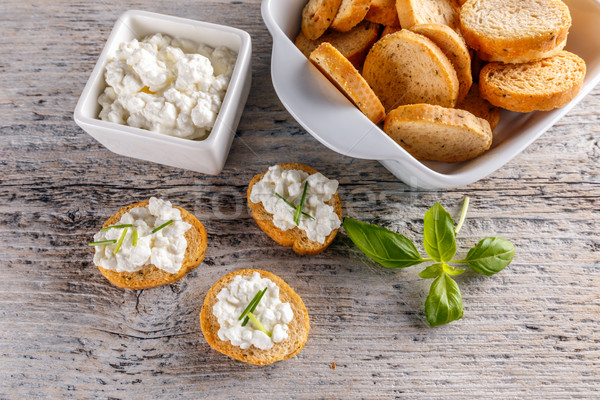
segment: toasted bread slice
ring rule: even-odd
[[[487,101],[481,98],[477,84],[473,84],[466,97],[456,105],[456,109],[461,109],[467,111],[480,118],[487,120],[490,125],[491,130],[493,131],[500,121],[501,112],[500,108],[494,106]]]
[[[253,186],[262,179],[265,173],[254,176],[249,185],[247,192],[247,196],[248,206],[254,219],[262,230],[277,243],[283,246],[290,247],[298,254],[305,255],[312,255],[317,254],[323,251],[330,245],[337,234],[338,229],[331,232],[326,238],[323,244],[310,240],[304,231],[297,227],[284,231],[280,229],[273,224],[272,215],[266,211],[261,203],[253,203],[250,199]],[[300,170],[309,174],[313,174],[319,172],[309,166],[295,163],[280,164],[281,168],[287,170]],[[342,210],[339,198],[337,193],[326,203],[333,207],[336,214],[342,221]]]
[[[465,161],[474,158],[490,148],[492,140],[492,133],[488,122],[464,110],[452,109],[426,104],[416,104],[399,107],[390,112],[386,118],[383,131],[416,158],[424,160],[440,161],[449,163]]]
[[[184,221],[193,226],[184,234],[188,245],[185,252],[184,260],[180,269],[177,273],[172,274],[157,268],[152,264],[148,264],[144,266],[139,270],[134,272],[119,272],[98,267],[100,271],[110,282],[119,287],[127,289],[146,289],[173,283],[177,281],[199,265],[203,261],[207,247],[207,233],[202,223],[193,215],[184,209],[179,207],[175,207],[181,212],[181,216]],[[127,206],[121,209],[104,223],[103,227],[105,227],[117,224],[125,213],[136,207],[144,207],[148,205],[150,201],[144,201]]]
[[[402,28],[399,26],[385,26],[381,34],[381,37],[383,37],[389,34],[391,34],[400,31]]]
[[[361,75],[345,57],[341,53],[328,43],[322,43],[316,50],[312,52],[309,58],[312,63],[364,114],[373,122],[377,124],[385,119],[385,110],[378,98]]]
[[[422,35],[404,29],[381,38],[372,48],[366,57],[363,69],[363,75],[381,101],[387,111],[406,104],[426,103],[435,104],[447,107],[454,107],[458,98],[459,84],[456,72],[446,55],[429,39]]]
[[[347,32],[363,20],[367,13],[370,7],[370,0],[343,0],[334,19],[330,28],[341,32]]]
[[[441,24],[449,26],[453,29],[458,30],[460,26],[459,17],[459,7],[455,0],[396,0],[396,6],[398,15],[401,26],[406,29],[418,24]]]
[[[574,98],[580,91],[585,77],[586,67],[584,60],[576,55],[566,51],[561,51],[557,56],[524,64],[512,64],[490,63],[481,70],[479,88],[481,97],[487,100],[493,105],[510,110],[520,112],[528,112],[537,110],[546,111],[564,106]]]
[[[318,39],[329,27],[333,21],[338,10],[342,0],[309,0],[302,12],[302,19],[301,30],[308,39],[313,40]]]
[[[221,353],[237,360],[256,365],[265,365],[292,357],[299,353],[307,341],[310,326],[308,313],[302,300],[288,284],[276,275],[266,271],[251,269],[243,269],[227,274],[214,284],[206,295],[200,314],[200,321],[201,329],[208,344],[214,349]],[[220,326],[218,320],[213,312],[213,307],[218,302],[217,296],[221,290],[229,285],[237,275],[250,276],[257,271],[263,278],[267,278],[276,284],[279,288],[279,295],[281,302],[290,304],[294,317],[288,325],[288,338],[278,343],[268,350],[262,350],[252,346],[246,349],[232,345],[230,341],[224,341],[219,338],[218,333]]]
[[[469,0],[462,7],[460,11],[461,31],[468,45],[477,51],[483,60],[510,63],[523,63],[533,61],[552,56],[560,51],[565,46],[568,32],[572,22],[568,7],[561,0],[538,0],[534,1],[512,0]]]
[[[462,37],[455,31],[447,25],[439,24],[419,24],[411,26],[410,30],[425,36],[434,42],[443,52],[448,58],[456,71],[459,84],[458,102],[465,98],[473,82],[471,67],[471,59],[468,48]]]
[[[371,0],[370,8],[365,17],[366,20],[369,21],[387,26],[398,26],[400,25],[395,5],[395,0]]]
[[[323,42],[328,42],[337,49],[358,69],[361,67],[368,51],[379,38],[380,25],[372,23],[364,20],[348,32],[329,31],[316,40],[309,40],[301,31],[296,39],[295,43],[299,50],[308,58],[312,52]]]

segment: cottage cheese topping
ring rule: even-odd
[[[105,79],[107,86],[103,94],[99,95],[98,102],[103,107],[98,117],[103,120],[145,129],[169,135],[190,139],[202,139],[207,137],[213,127],[232,74],[237,55],[227,48],[223,47],[212,48],[203,44],[197,45],[190,41],[171,38],[165,35],[155,34],[140,41],[136,39],[121,44],[115,55],[106,65]]]
[[[293,320],[293,312],[289,303],[282,303],[279,298],[279,287],[268,278],[262,278],[258,272],[254,272],[252,276],[245,276],[237,275],[231,283],[220,291],[217,296],[218,300],[213,308],[213,312],[217,319],[220,326],[218,333],[219,338],[224,341],[231,341],[231,344],[246,349],[252,345],[260,349],[265,350],[272,348],[274,344],[282,341],[288,337],[288,324]],[[266,287],[268,288],[258,305],[253,314],[273,336],[271,337],[254,327],[250,320],[245,327],[240,326],[244,322],[237,319],[257,293]]]
[[[129,224],[134,226],[127,229],[127,234],[118,252],[114,255],[114,250],[117,244],[97,246],[94,258],[94,263],[103,268],[120,272],[134,272],[141,269],[146,264],[153,264],[158,268],[169,273],[177,273],[181,268],[187,246],[187,241],[184,235],[192,226],[188,223],[183,221],[179,210],[172,207],[170,202],[152,197],[147,206],[134,208],[124,214],[116,225]],[[93,241],[119,240],[124,230],[116,228],[96,233]],[[170,220],[174,220],[172,224],[154,233],[151,231]],[[132,237],[134,229],[137,229],[138,237],[137,246],[133,246]]]
[[[274,194],[276,193],[282,196],[294,205],[298,205],[301,200],[305,182],[309,182],[303,211],[315,218],[314,220],[305,216],[301,217],[299,226],[306,234],[309,239],[323,244],[327,236],[334,230],[340,228],[341,222],[333,207],[325,203],[336,193],[338,186],[338,181],[329,179],[319,173],[311,175],[299,170],[283,170],[277,165],[269,168],[263,179],[254,185],[249,199],[254,203],[261,202],[268,213],[273,214],[273,222],[275,226],[284,231],[297,226],[293,219],[295,210],[283,200]]]

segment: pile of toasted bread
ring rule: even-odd
[[[500,108],[518,112],[545,111],[564,106],[577,95],[583,84],[586,68],[582,58],[564,50],[572,20],[568,7],[559,0],[309,0],[302,12],[301,31],[296,39],[296,46],[375,124],[383,123],[383,131],[418,159],[448,162],[462,162],[476,157],[491,147],[494,129],[500,121]]]

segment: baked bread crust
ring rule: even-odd
[[[391,110],[401,105],[425,103],[440,105],[446,107],[455,107],[459,90],[459,83],[456,72],[448,58],[436,44],[426,37],[406,29],[382,37],[372,48],[367,55],[363,68],[363,76],[380,100],[387,111]]]
[[[512,0],[468,0],[460,9],[460,29],[468,45],[478,52],[482,60],[508,63],[524,63],[550,57],[558,53],[565,46],[568,32],[572,22],[568,7],[560,0],[538,0],[534,1]]]
[[[482,98],[479,93],[479,89],[478,85],[474,83],[466,97],[462,101],[457,104],[455,108],[467,111],[480,118],[487,120],[492,130],[493,131],[500,121],[501,110]]]
[[[447,162],[451,163],[469,160],[481,154],[489,148],[492,142],[492,132],[488,122],[464,110],[446,108],[428,104],[415,104],[399,107],[388,114],[384,126],[384,132],[416,158],[424,160]]]
[[[340,6],[342,0],[309,0],[302,12],[302,19],[301,30],[308,39],[313,40],[318,39],[329,27],[333,21]]]
[[[179,207],[175,207],[180,211],[183,221],[189,223],[193,226],[185,233],[185,237],[188,244],[184,256],[184,260],[180,269],[177,273],[172,274],[157,268],[152,264],[144,265],[140,270],[133,272],[119,272],[103,268],[98,266],[101,273],[113,284],[121,288],[130,289],[147,289],[173,283],[177,281],[199,265],[204,259],[207,247],[207,233],[202,223],[193,215],[184,209]],[[123,214],[134,208],[147,206],[150,201],[143,201],[122,208],[105,222],[103,227],[117,224],[121,218]]]
[[[266,365],[278,361],[290,358],[298,354],[306,343],[310,327],[309,316],[303,301],[287,283],[277,276],[269,272],[255,269],[243,269],[227,274],[214,284],[206,295],[200,314],[200,321],[201,329],[208,344],[214,349],[221,353],[237,360],[256,365]],[[267,278],[274,282],[280,289],[280,301],[289,302],[295,318],[288,324],[288,338],[278,343],[268,350],[262,350],[252,346],[247,349],[232,345],[230,341],[223,341],[217,336],[220,326],[216,317],[212,311],[217,301],[217,296],[219,292],[233,281],[236,276],[250,276],[257,271],[263,278]]]
[[[319,47],[312,52],[309,58],[312,63],[366,116],[374,123],[377,124],[385,118],[385,109],[378,98],[361,75],[345,57],[341,53],[328,43],[322,43]]]
[[[564,106],[568,103],[578,94],[582,87],[586,72],[585,61],[573,53],[562,51],[553,57],[524,64],[512,64],[490,63],[483,68],[480,74],[479,88],[481,97],[485,99],[495,106],[518,112],[547,111]]]
[[[317,40],[310,40],[301,31],[295,40],[295,44],[302,53],[308,58],[312,52],[323,42],[328,42],[334,47],[358,69],[361,67],[368,51],[379,38],[379,34],[380,26],[367,21],[363,21],[347,32],[341,32],[329,30]]]
[[[266,172],[255,176],[248,185],[247,196],[248,206],[255,221],[264,232],[276,242],[282,246],[291,247],[296,254],[307,255],[314,255],[322,252],[331,244],[339,229],[336,229],[327,236],[323,244],[310,240],[304,231],[297,227],[284,231],[275,226],[272,221],[272,215],[267,212],[261,203],[253,203],[250,199],[253,186],[263,178]],[[295,163],[278,164],[282,169],[289,170],[300,170],[312,175],[313,174],[319,172],[309,166]],[[342,212],[341,203],[337,193],[325,204],[331,205],[342,222]]]

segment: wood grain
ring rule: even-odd
[[[327,150],[303,130],[279,103],[269,78],[271,39],[260,17],[260,0],[228,1],[129,2],[37,1],[4,0],[0,5],[0,217],[0,398],[245,398],[249,399],[516,398],[597,398],[600,385],[600,172],[600,88],[595,90],[527,150],[491,176],[467,187],[444,191],[416,191],[399,182],[377,162],[350,159]],[[209,176],[118,156],[109,152],[74,124],[71,113],[117,16],[127,9],[141,9],[231,25],[248,31],[253,37],[253,87],[223,174]],[[420,241],[423,213],[437,200],[456,216],[462,196],[472,196],[472,208],[459,240],[459,256],[480,239],[493,234],[512,239],[518,250],[513,264],[494,278],[467,273],[457,278],[466,304],[464,319],[444,327],[428,328],[422,311],[429,283],[418,278],[419,267],[398,271],[385,270],[362,258],[343,233],[324,254],[305,258],[275,244],[261,232],[247,212],[244,192],[251,177],[277,162],[302,162],[340,180],[345,215],[384,225]],[[198,316],[205,293],[216,280],[232,270],[251,267],[268,270],[284,278],[303,298],[311,317],[311,332],[306,347],[295,359],[259,368],[230,360],[210,349],[200,331]],[[209,246],[205,263],[177,284],[150,290],[127,291],[111,286],[93,266],[87,243],[104,220],[122,206],[158,195],[192,211],[207,226]]]

